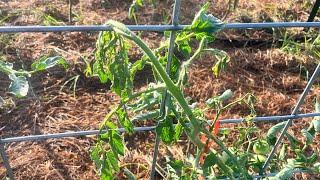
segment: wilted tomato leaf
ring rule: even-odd
[[[9,75],[9,77],[11,80],[11,82],[9,86],[9,92],[13,94],[15,96],[19,98],[22,97],[26,96],[28,94],[29,86],[28,82],[26,78],[27,77],[21,76],[16,76],[13,74]]]

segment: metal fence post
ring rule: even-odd
[[[172,30],[170,36],[169,45],[167,62],[166,66],[166,70],[167,74],[170,74],[171,65],[174,47],[175,45],[176,32]],[[160,142],[160,138],[157,133],[155,144],[153,158],[151,170],[151,175],[150,179],[153,180],[154,180],[155,176],[155,172],[157,159],[158,155]],[[180,12],[181,2],[180,0],[175,0],[172,17],[172,25],[174,26],[178,26],[179,16]],[[165,91],[161,104],[160,109],[160,116],[165,116],[166,114],[166,107],[168,102],[169,104],[170,93],[169,95],[167,91]]]
[[[3,163],[5,167],[10,180],[14,180],[13,170],[12,169],[10,165],[8,157],[5,151],[4,142],[3,144],[0,138],[0,151],[1,157],[3,161]]]
[[[313,6],[310,14],[308,18],[307,22],[312,22],[316,16],[320,6],[320,0],[316,0],[316,1]]]

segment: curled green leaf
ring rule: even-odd
[[[11,74],[12,74],[16,71],[13,70],[13,64],[5,61],[0,60],[0,72],[2,72],[8,75]]]
[[[313,139],[314,139],[313,135],[310,134],[306,129],[302,129],[301,132],[304,137],[306,140],[306,144],[309,145],[313,143]]]
[[[95,53],[95,61],[93,65],[93,75],[98,76],[101,82],[104,83],[108,82],[110,80],[112,83],[111,87],[112,91],[119,95],[119,96],[123,98],[127,98],[132,93],[133,83],[133,77],[135,72],[139,67],[140,65],[143,66],[143,62],[137,64],[132,68],[136,68],[130,73],[131,64],[129,62],[128,52],[129,46],[126,41],[122,37],[118,35],[113,32],[101,32],[98,39],[96,47],[97,47],[97,51]]]
[[[230,61],[230,57],[223,51],[218,52],[220,53],[215,54],[216,59],[218,60],[212,68],[213,74],[217,77],[220,73],[223,70],[227,67],[227,63]]]
[[[269,143],[268,145],[267,141],[263,140],[259,140],[255,142],[253,146],[253,150],[256,154],[265,155],[269,152],[270,148]]]
[[[287,165],[286,166],[286,167],[281,170],[281,171],[277,173],[275,177],[281,180],[284,179],[289,179],[293,176],[295,167],[289,164]]]
[[[285,126],[287,122],[285,121],[280,123],[279,123],[270,128],[267,133],[267,140],[269,144],[273,145],[276,141],[276,137],[277,133],[279,133]]]
[[[113,131],[109,131],[111,132],[110,141],[109,141],[111,148],[113,152],[116,156],[117,157],[118,155],[122,155],[123,157],[124,153],[125,150],[124,147],[123,137],[115,130],[111,130]]]
[[[219,96],[211,98],[206,101],[206,104],[210,107],[215,107],[219,106],[222,102],[229,100],[231,97],[232,99],[233,93],[230,89],[228,89]]]
[[[60,65],[64,67],[65,68],[69,67],[68,66],[67,62],[63,57],[59,56],[51,57],[46,57],[47,56],[40,58],[40,59],[32,64],[31,67],[34,71],[42,71],[53,67],[57,65]]]
[[[312,122],[314,129],[316,132],[320,133],[320,117],[315,117]],[[315,111],[316,113],[320,113],[320,104],[317,98],[316,100],[315,107]]]
[[[27,96],[29,88],[29,85],[26,77],[22,76],[17,76],[13,74],[10,74],[9,77],[11,80],[11,82],[9,86],[9,92],[15,96],[19,98]]]
[[[121,108],[117,111],[117,116],[120,123],[125,129],[128,133],[132,134],[134,132],[133,129],[134,128],[133,124],[128,117],[128,115],[125,109]]]
[[[164,121],[159,123],[156,129],[157,134],[158,134],[163,142],[167,144],[171,144],[175,139],[175,129],[173,123],[173,117],[171,116],[167,116],[164,120]]]
[[[123,24],[119,22],[112,20],[108,20],[106,24],[111,26],[115,32],[129,39],[133,40],[134,36],[133,36],[131,31]]]
[[[222,21],[210,14],[206,14],[209,6],[209,3],[206,3],[196,15],[190,27],[186,28],[196,33],[196,36],[200,38],[205,36],[214,38],[213,32],[214,33],[215,33],[219,31],[224,27],[224,23]]]

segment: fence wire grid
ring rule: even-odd
[[[291,114],[289,115],[267,116],[252,118],[253,122],[276,122],[285,120],[286,124],[281,133],[277,139],[276,143],[269,154],[263,166],[263,171],[267,168],[280,143],[281,143],[285,134],[292,124],[293,120],[312,117],[320,116],[320,113],[309,113],[299,114],[299,109],[303,103],[314,82],[320,73],[320,62],[314,71],[312,76],[309,80],[303,92],[300,96]],[[0,152],[3,163],[7,171],[7,175],[10,180],[14,180],[13,170],[10,165],[8,157],[5,150],[5,145],[10,143],[28,141],[41,141],[49,139],[95,135],[106,132],[107,131],[95,130],[91,130],[87,131],[75,131],[51,134],[32,135],[16,137],[2,138],[0,140]],[[190,25],[179,25],[179,17],[181,2],[181,0],[175,0],[172,16],[172,25],[127,25],[128,28],[133,31],[152,31],[156,32],[171,31],[168,59],[165,72],[170,73],[170,68],[173,52],[176,31],[181,30]],[[81,26],[4,26],[0,27],[0,33],[11,33],[34,32],[64,32],[81,31],[85,32],[96,31],[112,31],[111,27],[103,25],[83,25]],[[273,22],[271,23],[226,23],[223,29],[250,29],[273,28],[290,28],[297,27],[312,28],[310,27],[320,28],[320,22]],[[151,179],[153,180],[155,175],[158,152],[160,142],[160,138],[156,136],[151,171]],[[220,120],[221,124],[234,123],[240,123],[246,120],[243,118],[239,118],[235,119],[228,119]],[[135,127],[134,132],[153,131],[157,126],[148,126],[146,127]],[[165,112],[165,105],[169,95],[166,91],[163,96],[163,100],[160,107],[160,115]],[[259,179],[263,177],[268,177],[275,176],[275,173],[268,173],[270,174],[253,175],[253,179]],[[292,173],[300,173],[305,171],[297,169]],[[119,128],[118,132],[125,132],[124,128]]]

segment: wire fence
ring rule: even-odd
[[[294,109],[290,115],[256,117],[251,120],[254,122],[270,122],[287,121],[272,150],[263,166],[264,171],[268,167],[269,163],[276,151],[279,145],[283,139],[284,135],[292,124],[293,120],[312,117],[320,116],[320,113],[311,113],[299,114],[299,109],[303,103],[314,82],[320,73],[320,65],[319,63],[303,92],[295,105]],[[0,139],[0,154],[7,172],[8,177],[12,180],[14,179],[14,174],[9,162],[9,160],[5,150],[5,145],[10,143],[28,141],[41,141],[51,139],[96,135],[107,132],[105,130],[91,130],[87,131],[79,131],[50,134],[34,135],[16,137],[4,138]],[[105,31],[112,31],[111,27],[103,25],[92,25],[90,26],[6,26],[0,27],[0,33],[11,33],[34,32],[69,32],[76,31],[80,32]],[[178,20],[181,2],[181,0],[175,0],[172,22],[172,25],[127,25],[128,28],[133,31],[153,31],[158,32],[167,31],[171,31],[170,40],[169,53],[166,68],[167,73],[170,73],[170,67],[173,51],[176,31],[182,30],[189,25],[179,25],[179,20]],[[224,27],[224,29],[250,29],[273,28],[287,28],[300,27],[309,28],[311,27],[320,28],[320,22],[275,22],[271,23],[227,23]],[[156,164],[158,153],[160,139],[156,137],[151,170],[151,179],[155,178],[154,177]],[[240,123],[246,120],[244,118],[240,118],[236,119],[228,119],[220,120],[221,124],[234,123]],[[150,131],[154,130],[157,126],[150,126],[146,127],[135,127],[134,132]],[[163,96],[163,100],[160,107],[160,116],[165,110],[166,99],[171,95],[166,92]],[[275,176],[274,172],[269,174],[255,175],[252,177],[256,179],[263,177]],[[125,132],[125,128],[119,128],[118,132]],[[304,172],[298,169],[293,172],[294,173]]]

